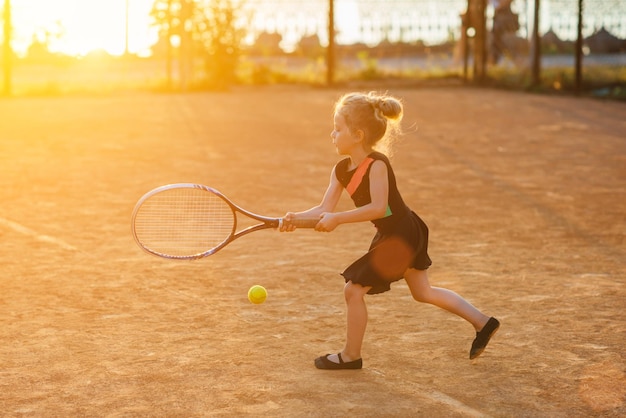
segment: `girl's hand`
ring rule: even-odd
[[[291,221],[295,218],[295,214],[292,212],[287,212],[283,218],[283,221],[279,229],[280,232],[292,232],[296,229],[295,225],[291,224]]]
[[[321,232],[331,232],[340,224],[337,215],[338,214],[325,212],[320,215],[320,220],[316,226],[314,230]]]

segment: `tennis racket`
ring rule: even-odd
[[[187,183],[182,183],[162,186],[150,191],[140,198],[132,212],[132,232],[136,242],[144,250],[154,255],[170,259],[194,260],[214,254],[237,238],[262,229],[277,228],[282,225],[283,219],[261,216],[243,209],[235,204],[217,190],[203,185]],[[237,232],[238,213],[260,222]],[[307,228],[314,228],[319,219],[302,219],[292,222],[296,227]]]

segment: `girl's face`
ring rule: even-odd
[[[338,155],[348,155],[353,150],[355,146],[360,146],[361,142],[360,137],[350,132],[346,124],[345,118],[337,112],[334,117],[334,129],[331,133],[332,142],[336,147]]]

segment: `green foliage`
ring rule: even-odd
[[[183,75],[194,81],[194,85],[202,88],[223,89],[235,83],[243,39],[245,35],[237,12],[239,8],[234,0],[156,0],[151,13],[154,25],[159,28],[160,40],[154,52],[156,56],[162,56],[169,50],[168,59],[177,58],[178,62],[187,63],[181,67],[193,73]],[[197,76],[193,71],[194,60],[201,60],[203,69],[203,78],[198,81]]]
[[[381,74],[378,69],[377,64],[377,60],[370,57],[368,51],[362,51],[357,53],[357,57],[359,61],[363,67],[359,74],[359,78],[367,80],[376,79],[380,78]]]
[[[498,87],[517,89],[524,89],[532,91],[541,92],[576,93],[609,98],[626,99],[626,68],[616,65],[612,66],[605,65],[601,66],[591,66],[583,67],[582,74],[582,85],[580,91],[577,90],[574,67],[552,67],[542,69],[540,86],[531,85],[531,77],[528,70],[511,69],[496,67],[489,70],[489,84]]]
[[[236,72],[241,52],[242,41],[245,34],[243,28],[237,27],[237,16],[235,7],[232,0],[212,0],[204,11],[204,15],[199,23],[200,33],[199,41],[204,54],[206,72],[209,84],[220,89],[236,83]]]

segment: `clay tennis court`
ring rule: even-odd
[[[623,103],[454,87],[388,89],[406,103],[405,136],[397,146],[393,162],[403,197],[431,227],[431,283],[457,291],[484,312],[498,317],[503,325],[482,356],[471,362],[467,356],[475,332],[468,323],[435,307],[414,302],[404,281],[393,284],[391,292],[367,298],[370,318],[363,349],[364,369],[357,371],[321,371],[314,368],[313,358],[342,349],[345,329],[342,269],[366,250],[375,228],[368,224],[343,225],[330,235],[303,229],[287,235],[269,229],[246,236],[209,258],[192,262],[167,261],[140,251],[130,234],[130,215],[137,198],[158,185],[179,182],[198,182],[217,188],[239,205],[260,214],[278,216],[289,210],[303,210],[319,203],[337,156],[330,140],[332,103],[346,90],[271,87],[220,93],[173,95],[135,94],[94,97],[18,98],[0,101],[0,408],[3,416],[269,416],[273,417],[408,416],[578,417],[626,415],[626,108]],[[253,305],[246,299],[247,289],[256,283],[267,287],[270,296],[263,305]],[[341,207],[352,205],[345,195]]]

